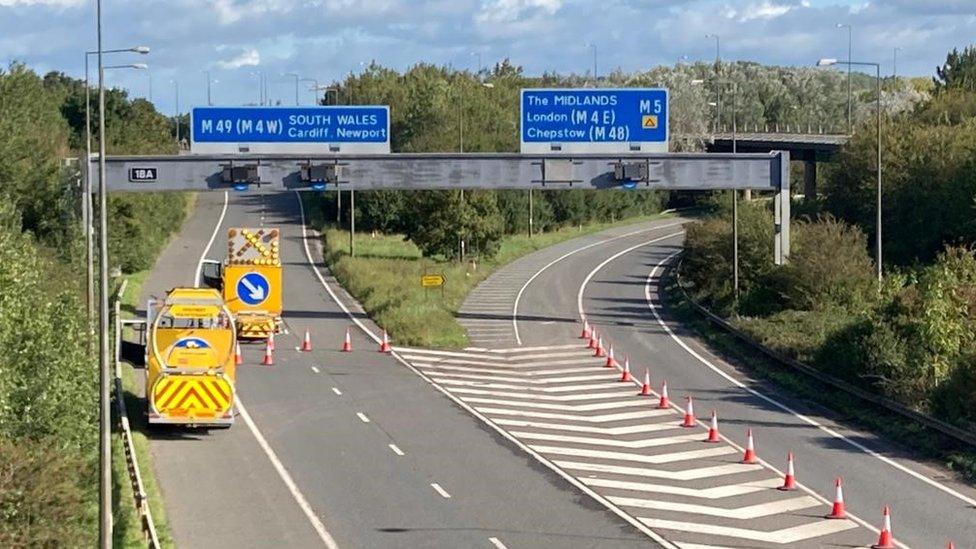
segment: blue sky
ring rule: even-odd
[[[163,112],[174,111],[174,80],[179,80],[182,108],[206,102],[204,70],[211,71],[214,104],[239,104],[258,101],[258,71],[268,75],[270,98],[294,103],[294,73],[328,83],[373,60],[400,69],[421,61],[477,69],[479,52],[484,66],[508,56],[532,75],[547,71],[584,73],[592,70],[595,43],[600,74],[612,69],[636,70],[659,64],[715,59],[715,41],[704,36],[710,33],[720,35],[722,60],[752,60],[770,64],[811,65],[818,57],[846,57],[847,30],[836,28],[838,22],[854,26],[854,59],[883,62],[883,71],[891,74],[893,49],[898,46],[898,74],[930,76],[950,48],[976,43],[976,3],[972,0],[896,0],[878,1],[798,0],[103,0],[105,49],[146,44],[153,49],[149,56],[120,55],[111,62],[145,62],[150,65],[154,101]],[[58,70],[83,77],[83,50],[95,48],[94,0],[0,0],[0,64],[20,60],[40,71]],[[149,76],[145,72],[114,71],[108,84],[125,87],[135,96],[149,96]],[[309,104],[313,96],[303,81],[300,100]]]

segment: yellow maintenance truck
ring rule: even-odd
[[[145,350],[147,411],[149,424],[182,424],[202,426],[228,426],[233,423],[236,368],[235,364],[236,330],[232,316],[218,292],[209,288],[174,288],[161,300],[151,300],[147,307],[147,320],[148,332]]]
[[[228,232],[228,258],[223,262],[209,260],[202,262],[202,282],[206,285],[221,291],[225,302],[233,315],[238,329],[238,336],[242,339],[267,339],[271,334],[280,332],[282,321],[282,267],[279,248],[279,230],[274,228],[230,228]]]

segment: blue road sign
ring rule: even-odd
[[[229,153],[250,152],[259,153],[320,152],[389,152],[389,106],[318,106],[314,107],[194,107],[191,112],[191,153]]]
[[[667,89],[624,88],[620,89],[523,89],[521,96],[521,149],[522,153],[583,152],[668,152],[668,93]]]
[[[240,277],[236,286],[236,292],[239,299],[246,304],[250,306],[258,305],[263,302],[268,298],[270,291],[270,286],[267,278],[258,272],[251,271]]]

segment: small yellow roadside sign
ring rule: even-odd
[[[430,287],[437,287],[442,286],[446,283],[446,278],[440,274],[429,274],[421,276],[421,286],[425,288]]]
[[[658,126],[658,117],[655,115],[642,115],[642,128],[647,129],[656,129]]]

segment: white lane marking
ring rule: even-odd
[[[321,372],[320,371],[319,368],[315,366],[311,366],[312,373],[313,372],[317,374]]]
[[[452,496],[437,483],[430,483],[431,487],[440,494],[443,498],[448,499]]]
[[[370,419],[364,414],[360,412],[356,412],[358,413],[356,414],[362,422],[366,423],[370,423]]]
[[[784,513],[821,506],[821,502],[809,496],[801,496],[784,500],[769,502],[731,509],[697,504],[680,503],[671,501],[661,501],[637,498],[610,496],[607,498],[619,505],[630,507],[686,513],[740,520],[754,519]]]
[[[532,449],[520,441],[483,414],[431,380],[426,374],[401,357],[395,349],[392,356],[407,368],[457,405],[493,429],[502,437],[506,439],[581,491],[586,494],[666,549],[677,549],[676,545],[664,538],[599,494],[562,469],[553,462]],[[379,336],[371,331],[338,297],[332,288],[325,280],[312,257],[308,243],[304,206],[300,194],[296,190],[295,195],[300,207],[301,227],[303,246],[309,266],[331,298],[357,327],[377,344],[381,341]]]
[[[611,398],[627,398],[635,396],[633,390],[586,394],[554,395],[528,393],[524,392],[518,392],[498,391],[458,387],[453,389],[454,393],[476,395],[495,396],[509,398],[526,398],[544,401],[565,402],[608,399]]]
[[[501,408],[475,407],[474,409],[485,414],[500,415],[510,415],[543,419],[557,419],[577,421],[592,423],[603,423],[645,418],[650,418],[666,414],[671,414],[670,410],[651,409],[632,412],[616,413],[597,415],[582,415],[527,411]]]
[[[617,401],[575,405],[565,404],[553,404],[533,402],[527,402],[475,397],[461,398],[466,402],[484,404],[490,404],[498,406],[510,406],[516,408],[529,408],[575,412],[580,412],[639,407],[646,407],[646,403],[638,399],[631,397],[624,400]]]
[[[877,452],[821,423],[814,419],[799,412],[777,400],[749,387],[717,367],[704,357],[695,351],[680,338],[673,331],[663,320],[651,298],[651,283],[663,265],[672,259],[679,252],[675,252],[660,261],[648,275],[645,285],[645,299],[658,324],[664,329],[666,333],[686,351],[704,365],[734,385],[753,395],[834,437],[896,469],[924,483],[956,498],[971,506],[976,506],[976,500],[961,493],[905,466]]]
[[[554,387],[543,387],[527,386],[516,384],[494,383],[483,381],[468,381],[444,379],[437,382],[446,385],[450,385],[462,387],[469,387],[489,389],[507,389],[519,391],[530,394],[545,393],[556,393],[586,391],[605,391],[611,389],[618,389],[621,387],[618,381],[612,381],[594,384],[573,385]]]
[[[607,435],[605,436],[614,436],[682,429],[681,425],[675,422],[661,423],[641,423],[636,425],[616,427],[600,427],[596,426],[554,423],[497,418],[493,420],[498,424],[513,427],[544,429]]]
[[[395,444],[390,444],[388,445],[391,450],[396,454],[399,456],[403,456],[405,455],[403,451]]]
[[[536,445],[530,444],[529,446],[540,453],[580,457],[587,457],[601,459],[629,461],[652,464],[661,464],[727,455],[738,453],[737,449],[726,446],[711,448],[652,455],[636,454],[632,453],[557,446]]]
[[[336,387],[331,387],[332,391],[337,395],[341,396],[344,393],[340,392],[342,391]]]
[[[774,478],[707,488],[690,488],[678,486],[598,478],[590,478],[582,477],[581,480],[588,485],[592,486],[642,492],[649,492],[712,500],[749,494],[764,491],[781,486],[783,483],[782,479]]]
[[[286,469],[249,415],[239,397],[236,403],[241,417],[274,467],[277,472],[306,517],[310,522],[324,545],[331,549],[336,549],[338,545],[314,511]]]
[[[574,436],[518,431],[513,431],[512,434],[520,438],[527,439],[569,443],[632,449],[652,448],[656,447],[702,441],[703,437],[700,433],[687,434],[668,437],[662,437],[639,440],[624,440]]]
[[[556,380],[550,380],[538,378],[528,378],[512,377],[501,375],[487,374],[460,373],[436,371],[427,372],[427,373],[438,378],[445,378],[468,379],[491,381],[504,381],[529,384],[530,385],[546,386],[561,383],[581,381],[605,381],[609,378],[605,374],[598,375],[576,376],[563,378]],[[425,369],[433,367],[422,365],[417,366]],[[463,371],[471,371],[466,369],[460,369]]]
[[[490,543],[498,549],[507,549],[507,546],[502,543],[498,538],[494,537],[487,538]]]
[[[314,511],[280,460],[249,415],[241,398],[237,395],[235,401],[241,417],[258,443],[295,500],[325,546],[331,549],[336,549],[338,545]],[[200,276],[203,263],[222,225],[229,204],[229,194],[225,190],[223,206],[213,231],[199,259],[194,276],[194,286],[199,288]]]
[[[522,344],[518,327],[518,307],[522,296],[527,288],[535,279],[552,266],[561,261],[575,254],[598,245],[607,243],[624,238],[639,234],[684,224],[681,222],[676,222],[631,232],[614,237],[595,242],[573,250],[557,258],[544,266],[533,274],[522,286],[517,293],[512,308],[512,323],[515,337],[517,344],[521,346]]]
[[[813,538],[832,534],[858,527],[854,522],[847,520],[823,520],[774,531],[764,531],[715,525],[638,517],[639,521],[652,528],[690,532],[712,536],[732,537],[785,545]]]
[[[229,195],[226,190],[224,193],[224,201],[221,212],[216,223],[214,230],[203,251],[200,256],[194,276],[194,287],[199,288],[202,268],[203,263],[220,229],[228,207]]]
[[[666,479],[682,481],[695,480],[749,472],[754,472],[764,470],[760,464],[748,464],[736,463],[676,471],[650,469],[645,467],[632,467],[594,463],[557,460],[557,464],[564,468],[581,471]]]

